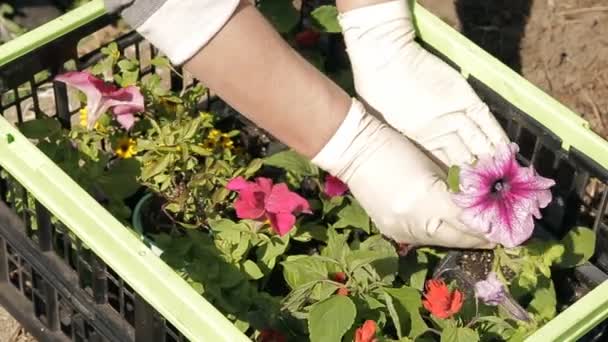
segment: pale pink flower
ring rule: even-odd
[[[273,185],[273,181],[267,178],[261,177],[256,178],[254,182],[247,181],[242,177],[236,177],[229,182],[225,188],[238,192],[238,197],[234,204],[237,216],[242,219],[268,220],[275,231],[281,236],[287,234],[293,227],[296,220],[295,215],[299,213],[311,213],[308,201],[296,193],[289,190],[286,184],[282,183]]]
[[[342,196],[348,190],[348,186],[344,183],[338,178],[328,174],[325,178],[324,193],[330,198],[338,196]]]
[[[484,235],[490,241],[502,244],[506,247],[514,247],[526,241],[532,234],[534,227],[534,218],[541,218],[540,209],[545,207],[551,202],[552,196],[549,188],[555,184],[553,180],[539,176],[532,167],[521,167],[515,159],[518,149],[517,144],[511,143],[497,148],[495,156],[482,158],[474,166],[462,166],[460,174],[460,192],[454,195],[454,199],[457,205],[464,208],[461,218],[472,229]]]
[[[484,304],[492,306],[496,306],[500,304],[505,301],[506,295],[505,288],[502,282],[498,278],[497,274],[495,272],[491,272],[486,279],[478,282],[474,286],[475,292],[475,296],[481,300]]]
[[[119,88],[100,79],[87,72],[76,71],[65,73],[57,76],[55,80],[66,83],[68,85],[78,89],[86,95],[87,99],[87,128],[92,129],[99,118],[108,110],[112,108],[117,121],[126,129],[130,129],[136,120],[133,114],[144,110],[144,97],[136,86],[131,86],[124,88]]]

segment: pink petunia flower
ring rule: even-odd
[[[76,71],[65,73],[57,76],[55,80],[65,83],[82,91],[87,96],[87,128],[92,129],[99,118],[108,110],[112,108],[117,121],[127,130],[131,128],[135,121],[134,113],[139,112],[144,110],[144,100],[143,96],[137,87],[131,86],[124,88],[119,88],[100,79],[87,72]]]
[[[534,218],[541,218],[540,208],[544,208],[551,202],[552,196],[549,188],[556,184],[553,180],[539,176],[532,167],[521,167],[515,159],[518,149],[517,144],[511,143],[498,148],[494,157],[481,158],[475,166],[465,166],[461,168],[460,179],[460,192],[454,195],[454,199],[457,205],[464,208],[461,219],[473,229],[483,234],[490,241],[499,243],[507,247],[514,247],[526,241],[532,234],[534,227]]]
[[[273,185],[273,181],[267,178],[261,177],[256,178],[254,182],[247,181],[242,177],[237,177],[228,182],[226,188],[238,192],[238,197],[234,204],[237,216],[242,219],[268,220],[275,231],[281,236],[287,234],[293,227],[296,220],[295,215],[299,213],[311,213],[308,201],[296,193],[289,190],[286,184],[282,183]]]
[[[475,292],[475,296],[487,305],[496,306],[502,303],[506,299],[506,295],[505,288],[503,284],[498,278],[497,274],[495,272],[491,272],[486,279],[478,282],[474,286]]]
[[[325,178],[324,193],[330,198],[338,196],[342,196],[348,190],[348,186],[339,179],[338,178],[328,174]]]

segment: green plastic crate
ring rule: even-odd
[[[134,234],[111,215],[31,143],[2,116],[0,120],[0,167],[6,171],[35,198],[37,202],[65,225],[104,263],[129,285],[132,290],[169,322],[186,338],[192,341],[247,341],[246,337],[143,244]],[[521,139],[522,129],[537,138],[527,160],[534,163],[543,147],[552,150],[555,155],[554,165],[563,162],[572,165],[574,178],[585,183],[592,177],[597,177],[604,184],[608,179],[608,143],[590,130],[587,122],[514,72],[420,6],[415,4],[414,10],[419,37],[427,47],[456,66],[492,108],[498,106],[512,112],[502,120],[514,140]],[[53,42],[93,32],[84,28],[95,23],[100,26],[116,18],[100,19],[105,17],[102,0],[93,1],[0,47],[0,93],[6,93],[9,80],[1,78],[14,72],[21,60],[35,66],[40,64],[40,70],[49,68],[48,61],[37,61],[27,57],[44,51],[44,47]],[[608,284],[604,283],[605,274],[594,265],[585,265],[592,269],[591,276],[598,275],[591,291],[530,337],[529,341],[571,341],[579,338],[608,317]],[[600,206],[596,210],[597,219],[594,225],[600,240],[608,191],[604,191]],[[62,66],[53,66],[51,71],[57,73]],[[4,236],[7,243],[11,245],[10,237]]]

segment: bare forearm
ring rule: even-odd
[[[186,63],[185,68],[241,113],[291,147],[309,157],[313,157],[325,144],[337,129],[348,111],[351,101],[345,92],[301,57],[289,46],[257,10],[244,0],[238,10],[223,28],[202,50]]]

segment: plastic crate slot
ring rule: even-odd
[[[534,158],[533,165],[538,174],[544,177],[551,178],[553,174],[555,167],[556,158],[555,153],[544,145],[540,145],[539,149]]]
[[[53,227],[51,221],[50,214],[47,209],[43,206],[37,201],[35,201],[35,214],[37,226],[38,243],[42,252],[47,252],[53,250]]]
[[[533,160],[533,155],[535,146],[540,139],[535,135],[526,127],[522,127],[517,141],[520,149],[519,153],[529,161],[529,162]]]
[[[59,315],[58,296],[57,292],[49,282],[45,282],[45,289],[46,311],[47,327],[53,331],[58,331],[60,328]]]
[[[135,333],[135,342],[165,342],[163,319],[159,315],[154,308],[150,306],[147,302],[138,296],[137,296],[134,303],[135,307],[135,315],[134,319]]]
[[[93,296],[97,304],[106,304],[108,301],[108,282],[107,271],[106,266],[100,258],[95,255],[92,260],[93,270],[93,282],[92,286]]]
[[[55,111],[58,119],[61,123],[64,128],[70,128],[70,118],[69,101],[66,84],[54,81],[53,84],[54,93]]]
[[[17,114],[17,111],[18,105],[14,104],[12,104],[3,110],[3,115],[7,120],[9,123],[14,124],[18,123],[19,121]]]
[[[167,342],[185,342],[190,341],[184,337],[174,325],[170,322],[166,320],[164,320],[164,324],[165,336],[167,340]]]
[[[8,257],[7,244],[5,239],[1,237],[0,238],[0,283],[7,283],[9,280],[9,261]]]

